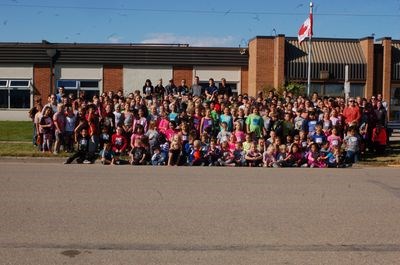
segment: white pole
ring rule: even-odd
[[[308,51],[309,49],[308,56],[308,73],[307,90],[307,94],[308,98],[310,96],[311,82],[311,62],[312,44],[312,35],[309,36],[308,45]],[[310,2],[310,15],[312,14],[313,10],[313,4],[314,3]],[[313,21],[312,24],[313,26]]]
[[[347,102],[349,98],[350,90],[349,73],[349,65],[345,65],[345,82],[344,87],[345,97],[345,101]]]

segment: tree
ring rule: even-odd
[[[291,92],[294,96],[304,95],[305,93],[305,89],[306,89],[305,85],[298,83],[294,82],[290,82],[286,84],[285,88],[287,92]]]

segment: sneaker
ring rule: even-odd
[[[64,161],[66,162],[63,162],[63,164],[70,164],[72,163],[68,161]]]
[[[53,152],[54,155],[58,155],[58,152],[56,151]]]
[[[92,163],[88,160],[84,160],[83,163],[86,164],[90,164]]]

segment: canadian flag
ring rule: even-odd
[[[312,29],[313,23],[313,18],[311,13],[308,18],[305,21],[300,28],[298,32],[298,39],[300,45],[304,39],[313,35]]]

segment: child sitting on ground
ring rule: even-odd
[[[109,142],[105,142],[104,145],[103,149],[101,150],[99,154],[101,159],[101,164],[105,165],[116,164],[115,158],[115,154],[112,149],[111,147],[111,143]]]
[[[136,138],[134,144],[134,146],[130,153],[130,161],[129,161],[131,165],[145,165],[146,163],[146,159],[145,161],[146,155],[146,151],[144,147],[142,146],[142,142],[140,138]]]
[[[257,149],[257,145],[256,143],[252,143],[250,149],[246,154],[245,158],[247,163],[249,167],[257,167],[262,163],[263,157],[261,152]]]
[[[157,146],[153,148],[153,154],[151,160],[152,165],[157,166],[161,165],[165,165],[165,158],[162,154],[159,146],[158,148]]]
[[[193,143],[193,147],[189,155],[189,165],[196,166],[200,166],[205,164],[204,157],[203,159],[203,154],[201,150],[201,144],[200,140],[195,140]]]
[[[280,144],[279,147],[278,152],[276,154],[276,161],[273,165],[273,167],[284,167],[286,164],[286,159],[288,155],[287,150],[287,148],[285,144]]]
[[[310,146],[310,150],[307,155],[306,157],[308,166],[312,168],[325,168],[326,166],[326,164],[323,157],[320,155],[319,148],[318,144],[314,143],[313,142]]]
[[[237,166],[239,167],[247,165],[246,164],[245,153],[243,149],[242,144],[241,142],[238,142],[237,141],[235,150],[233,151],[234,161],[236,165]]]
[[[76,159],[78,164],[83,163],[88,164],[92,163],[92,159],[91,154],[89,151],[89,138],[90,138],[88,134],[87,129],[82,129],[80,135],[79,135],[77,140],[78,146],[78,150],[65,161],[64,164],[70,164]]]
[[[221,156],[218,160],[219,165],[222,166],[235,166],[234,159],[233,155],[229,148],[228,142],[227,141],[223,141],[221,144]]]
[[[268,146],[266,151],[264,152],[263,157],[263,166],[266,167],[272,167],[275,162],[276,162],[275,155],[275,151],[274,144],[273,146],[272,144]]]
[[[214,139],[213,138],[210,142],[210,145],[206,155],[206,159],[208,163],[209,166],[214,166],[218,165],[218,160],[221,156],[221,150],[218,148]]]

